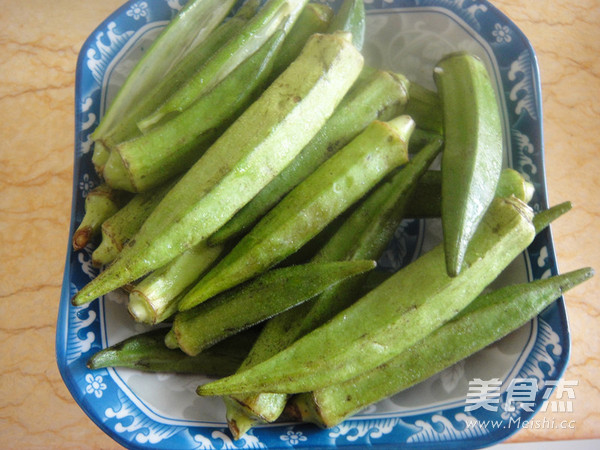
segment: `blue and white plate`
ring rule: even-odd
[[[224,419],[224,409],[219,398],[199,398],[195,393],[196,385],[205,381],[202,377],[139,373],[123,369],[87,370],[86,361],[96,351],[146,329],[133,323],[126,310],[126,298],[111,294],[82,307],[72,307],[70,297],[98,273],[91,265],[92,245],[79,252],[68,250],[57,327],[56,347],[58,364],[66,385],[79,405],[96,424],[119,443],[131,448],[199,449],[382,446],[477,448],[494,444],[513,434],[542,407],[549,388],[561,377],[568,360],[570,343],[565,307],[562,298],[521,329],[479,353],[408,390],[372,406],[333,429],[323,430],[308,424],[279,424],[256,427],[240,441],[232,441]],[[465,49],[481,57],[491,73],[501,106],[506,165],[517,169],[535,185],[536,192],[531,204],[536,211],[547,208],[543,155],[541,97],[536,57],[527,39],[513,23],[489,3],[481,0],[364,0],[368,9],[365,54],[368,64],[400,72],[433,89],[432,67],[445,53]],[[183,0],[130,1],[100,24],[84,44],[77,64],[75,157],[71,233],[83,217],[85,196],[99,182],[91,163],[92,145],[90,135],[130,68],[150,42],[181,7]],[[439,221],[405,221],[380,265],[396,269],[440,241]],[[517,282],[548,277],[557,273],[551,234],[548,229],[540,234],[528,249],[503,275],[501,282]],[[525,379],[536,384],[528,403],[512,410],[506,406],[512,380]],[[483,383],[487,386],[500,386],[497,402],[474,408],[468,382]],[[330,2],[335,8],[341,1]]]

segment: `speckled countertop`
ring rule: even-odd
[[[106,16],[121,5],[123,0],[28,0],[17,2],[3,2],[0,17],[0,337],[0,447],[5,448],[117,448],[117,444],[93,424],[75,403],[62,381],[56,365],[54,345],[56,321],[69,229],[73,162],[75,61],[85,39]],[[575,206],[566,219],[556,222],[552,227],[560,272],[586,266],[600,267],[599,245],[600,101],[600,3],[596,0],[523,2],[515,0],[497,0],[492,2],[513,20],[530,39],[539,59],[542,84],[548,193],[551,205],[570,199]],[[600,328],[599,284],[598,277],[566,294],[572,339],[572,354],[565,378],[578,381],[572,412],[541,412],[538,418],[575,421],[574,429],[521,430],[508,442],[600,438]]]

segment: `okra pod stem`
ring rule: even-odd
[[[277,355],[244,371],[199,387],[196,391],[201,395],[218,395],[253,392],[268,392],[291,393],[306,392],[353,378],[386,362],[423,338],[450,319],[477,297],[508,265],[511,261],[531,243],[535,235],[531,209],[517,198],[495,199],[476,233],[466,254],[464,270],[456,277],[449,277],[446,271],[443,245],[439,245],[399,271],[328,322],[305,336]]]
[[[103,177],[103,171],[106,164],[110,156],[110,150],[104,145],[100,142],[95,142],[92,155],[92,163],[94,166],[96,172],[99,176]]]
[[[129,295],[128,309],[133,318],[138,322],[150,324],[160,323],[172,316],[178,310],[178,302],[186,289],[214,264],[224,251],[224,246],[209,246],[202,242],[172,260],[170,263],[153,272],[133,287]]]
[[[489,75],[482,61],[470,54],[463,52],[449,55],[440,60],[434,70],[434,79],[438,88],[444,117],[444,133],[445,147],[442,157],[442,224],[448,274],[454,277],[460,272],[463,258],[470,240],[493,198],[502,168],[503,152],[503,138],[499,107]]]
[[[408,81],[402,76],[382,71],[373,71],[366,78],[359,80],[343,100],[322,128],[293,161],[274,179],[266,186],[228,222],[210,238],[210,243],[217,244],[226,241],[245,232],[254,225],[291,190],[310,175],[324,162],[354,138],[374,120],[388,120],[400,114],[406,102]]]
[[[406,115],[387,122],[375,121],[343,149],[329,159],[293,190],[274,208],[225,256],[221,262],[199,281],[179,304],[180,310],[186,310],[221,292],[245,281],[267,270],[296,251],[322,230],[339,215],[362,197],[389,172],[407,161],[407,143],[415,123]]]
[[[94,266],[99,267],[107,264],[113,261],[121,251],[123,247],[139,230],[143,223],[173,185],[173,183],[167,183],[146,193],[134,195],[130,201],[112,216],[103,222],[101,227],[102,239],[99,245],[92,254],[92,262]]]
[[[178,313],[175,317],[173,328],[179,347],[188,355],[195,355],[217,342],[295,306],[317,295],[328,287],[338,283],[347,278],[374,269],[375,261],[346,261],[327,263],[312,263],[271,270],[242,286],[221,295],[188,311]]]
[[[200,44],[223,20],[236,0],[191,0],[185,6],[161,33],[130,73],[91,137],[96,141],[100,140],[111,132],[124,116],[164,77],[165,73],[191,49]]]
[[[135,280],[167,263],[187,249],[206,239],[218,229],[288,165],[324,124],[359,75],[363,62],[362,56],[349,42],[346,35],[317,35],[312,36],[299,57],[269,87],[223,134],[169,192],[148,218],[134,239],[130,240],[112,264],[97,277],[81,289],[71,301],[76,305],[83,304]]]
[[[210,59],[179,89],[172,95],[154,112],[137,123],[140,129],[144,131],[155,125],[168,116],[176,114],[187,108],[224,78],[243,61],[252,54],[270,38],[273,33],[283,25],[283,29],[287,33],[309,0],[268,0],[248,23]]]
[[[243,62],[209,92],[180,114],[163,124],[156,126],[145,134],[117,145],[112,152],[109,163],[114,157],[117,161],[113,164],[107,164],[104,175],[108,182],[124,189],[130,184],[135,192],[144,192],[183,172],[193,165],[228,125],[232,123],[262,92],[271,73],[272,64],[286,35],[280,30],[274,33],[257,52]],[[113,170],[118,164],[123,165],[113,177]],[[127,176],[124,184],[119,178],[123,173]]]
[[[105,184],[101,184],[88,193],[85,200],[85,211],[83,219],[75,231],[72,240],[73,249],[77,251],[82,249],[93,239],[100,233],[102,223],[117,212],[127,200],[127,195],[122,192],[113,190]]]
[[[252,330],[231,337],[195,356],[190,356],[177,349],[170,349],[165,346],[164,339],[169,328],[160,328],[130,337],[119,343],[95,353],[87,362],[87,367],[93,370],[109,367],[121,367],[134,369],[146,372],[157,372],[191,374],[198,374],[215,377],[225,376],[234,372],[239,366],[256,337],[256,333]]]
[[[302,421],[315,423],[324,428],[332,427],[369,405],[404,390],[422,381],[495,342],[529,321],[568,290],[592,277],[594,272],[590,267],[565,274],[531,282],[507,286],[480,296],[457,316],[385,364],[345,382],[324,387],[313,392],[301,394],[292,400],[288,412]]]

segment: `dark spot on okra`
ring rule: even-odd
[[[351,395],[347,395],[346,400],[348,402],[350,402],[352,400],[352,396]]]

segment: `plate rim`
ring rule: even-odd
[[[67,326],[61,326],[68,318],[71,294],[71,264],[75,255],[71,248],[72,235],[75,228],[77,206],[81,201],[78,197],[79,192],[78,187],[81,165],[81,157],[77,152],[83,118],[80,101],[83,87],[80,79],[87,52],[99,33],[106,30],[109,23],[114,21],[123,14],[137,0],[128,0],[100,23],[83,43],[77,59],[75,91],[75,146],[70,228],[57,322],[56,339],[55,347],[58,367],[62,378],[70,393],[76,402],[93,422],[113,439],[122,445],[132,448],[147,448],[114,432],[86,403],[82,395],[78,395],[79,389],[73,375],[66,362],[67,338]],[[534,81],[539,132],[539,165],[542,194],[539,199],[541,207],[548,208],[547,181],[545,167],[545,155],[541,84],[537,55],[531,43],[520,29],[503,12],[487,1],[477,2],[486,6],[498,17],[508,24],[531,56],[531,68]],[[555,375],[556,379],[561,378],[567,368],[571,352],[571,342],[569,324],[564,298],[561,296],[553,305],[557,319],[560,323],[562,334],[561,338],[562,350],[560,357],[561,365]],[[551,227],[549,227],[536,237],[536,241],[542,241],[547,248],[547,256],[552,274],[558,273],[558,264],[555,253]],[[503,433],[489,433],[484,440],[468,441],[468,444],[476,444],[475,448],[500,442],[508,438],[518,431],[518,427]],[[420,1],[398,0],[402,3],[413,3],[417,6],[427,7],[434,4],[438,6],[445,0],[426,0]],[[464,448],[465,441],[444,441],[444,445],[454,448]],[[537,402],[534,411],[528,415],[530,419],[542,408],[542,403]],[[374,446],[385,446],[390,444],[373,441],[368,444]],[[301,427],[312,426],[303,424],[295,427]]]

